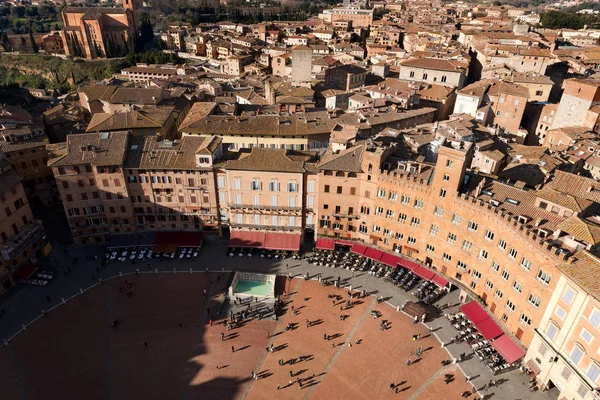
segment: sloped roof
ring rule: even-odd
[[[464,70],[468,67],[468,63],[460,61],[437,58],[416,58],[403,61],[400,66],[415,67],[436,70],[446,71],[450,71],[455,72]]]
[[[560,229],[565,232],[573,236],[577,239],[590,244],[594,245],[600,242],[600,228],[587,223],[578,217],[576,216],[572,216],[557,225],[557,229]]]
[[[597,203],[600,203],[600,183],[592,179],[558,170],[557,170],[552,180],[548,185],[552,188],[558,191],[569,194],[576,197],[590,200]]]
[[[572,256],[576,261],[572,263],[563,263],[557,265],[558,269],[581,288],[597,300],[600,300],[600,279],[597,278],[600,276],[600,258],[586,250],[580,250]]]
[[[122,165],[124,160],[128,139],[128,132],[120,132],[92,133],[69,135],[67,137],[67,141],[62,143],[48,145],[47,149],[49,153],[49,166],[62,166],[88,164],[98,166],[111,166]]]
[[[257,171],[276,172],[303,173],[305,170],[303,161],[296,161],[289,157],[286,149],[266,149],[254,147],[250,153],[241,154],[239,159],[227,161],[223,167],[224,169],[235,170],[244,170]]]
[[[141,110],[135,110],[127,112],[113,113],[98,113],[94,114],[87,128],[86,132],[106,131],[151,128],[162,128],[165,124],[167,120],[174,110],[174,106],[161,106],[159,107],[146,108]]]
[[[125,164],[127,168],[142,168],[185,169],[192,169],[196,168],[196,154],[198,154],[215,140],[220,143],[222,140],[219,138],[214,138],[195,136],[184,136],[181,140],[175,141],[160,141],[158,137],[154,136],[131,136]]]
[[[364,146],[356,146],[336,153],[328,152],[322,157],[322,161],[318,165],[318,169],[323,170],[353,172],[358,173],[362,172],[361,166],[362,162],[362,157],[364,150]]]
[[[593,202],[585,199],[579,198],[567,193],[563,193],[555,190],[549,187],[544,187],[537,195],[541,198],[553,203],[567,208],[574,211],[581,212],[590,206]]]

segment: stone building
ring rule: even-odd
[[[579,126],[594,130],[600,128],[600,122],[597,109],[600,104],[600,80],[591,78],[583,79],[574,78],[566,81],[564,90],[553,121],[551,129]]]
[[[412,82],[421,82],[433,84],[438,84],[446,86],[452,86],[461,89],[466,82],[468,71],[468,63],[462,61],[432,58],[415,58],[401,62],[400,65],[399,79]]]
[[[44,229],[40,221],[35,221],[22,184],[22,179],[10,165],[4,160],[0,159],[0,295],[15,283],[15,273],[21,267],[29,263],[35,262],[37,255],[47,243]]]
[[[292,62],[291,81],[294,86],[303,86],[310,87],[311,83],[312,61],[312,50],[310,47],[303,45],[297,45],[292,48]]]
[[[303,231],[307,226],[312,227],[315,219],[314,206],[317,193],[316,173],[309,173],[311,168],[308,162],[312,161],[312,154],[281,149],[266,149],[254,148],[247,152],[240,153],[236,159],[230,160],[218,167],[217,176],[217,184],[222,224],[229,226],[231,237],[241,240],[255,236],[257,232],[285,232],[287,236],[283,239],[293,247],[289,250],[298,250]]]
[[[160,140],[156,137],[136,137],[127,132],[105,132],[67,136],[67,142],[48,146],[49,154],[49,164],[55,176],[74,241],[79,244],[105,242],[111,234],[144,231],[186,231],[217,230],[218,207],[215,195],[214,175],[212,171],[213,162],[221,156],[221,140],[217,138],[186,137],[179,141]]]
[[[62,10],[62,17],[64,25],[62,32],[65,52],[67,55],[92,59],[100,58],[121,57],[134,50],[137,32],[134,5],[134,0],[123,0],[123,7],[67,7]]]

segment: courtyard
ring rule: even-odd
[[[223,298],[230,274],[216,273],[188,274],[141,274],[111,279],[72,299],[29,326],[0,350],[0,382],[5,398],[52,399],[82,398],[97,399],[239,398],[258,399],[281,398],[430,398],[438,389],[437,377],[449,372],[455,378],[442,389],[453,398],[472,388],[455,366],[442,367],[440,362],[449,357],[423,325],[414,325],[409,317],[370,296],[353,301],[353,305],[341,313],[339,304],[332,306],[328,295],[341,295],[346,300],[347,290],[321,285],[316,281],[282,279],[286,295],[281,297],[284,315],[278,319],[249,320],[238,328],[227,330],[222,322],[229,316],[215,314]],[[425,349],[421,361],[410,355],[418,345]],[[389,328],[383,331],[379,329],[381,319],[388,320]],[[423,338],[417,342],[410,339],[413,333],[421,333]],[[378,310],[382,316],[376,319],[371,316],[371,310]],[[287,361],[300,356],[307,358],[292,364]],[[296,327],[292,331],[283,329],[290,323]],[[413,357],[413,365],[405,365],[409,357]],[[202,294],[205,288],[209,296],[204,300]],[[251,372],[258,373],[258,379],[252,379]],[[266,351],[272,343],[276,351]],[[324,340],[324,334],[331,335],[331,340]],[[304,323],[308,319],[313,324],[309,327]],[[297,385],[298,377],[306,384]],[[340,313],[347,316],[342,322]]]
[[[0,338],[11,340],[0,348],[0,384],[7,399],[126,398],[165,399],[170,398],[350,398],[354,399],[391,398],[433,399],[442,397],[457,398],[474,387],[480,391],[468,398],[549,398],[543,393],[525,394],[524,378],[513,372],[496,378],[502,384],[499,388],[480,390],[490,377],[478,360],[470,358],[458,364],[442,364],[466,350],[463,344],[439,345],[454,335],[445,318],[437,316],[425,324],[414,324],[410,317],[395,308],[411,295],[369,275],[311,265],[302,260],[271,260],[252,258],[227,257],[222,243],[207,245],[196,260],[168,260],[134,264],[115,262],[103,268],[93,255],[103,256],[101,247],[56,247],[48,269],[56,261],[57,279],[46,288],[20,287],[1,299],[0,305],[8,311],[0,323]],[[240,327],[227,331],[223,322],[229,317],[227,307],[217,316],[234,270],[280,274],[277,285],[283,304],[280,319],[248,319]],[[370,295],[359,299],[353,297],[351,307],[339,310],[347,299],[349,285],[356,291],[366,290]],[[340,279],[342,289],[319,284],[317,276],[327,279]],[[441,300],[455,303],[450,311],[458,305],[458,293],[452,292]],[[418,346],[424,351],[418,361],[414,353]],[[334,307],[330,295],[342,296]],[[388,329],[381,330],[380,323],[387,320]],[[411,340],[414,334],[421,334],[420,341]],[[379,304],[377,296],[381,296],[387,301]],[[378,318],[372,317],[372,310],[380,313]],[[295,327],[291,330],[284,330],[290,323]],[[301,279],[307,272],[311,279]],[[472,379],[467,383],[465,373]]]

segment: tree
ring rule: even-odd
[[[142,50],[150,43],[151,43],[154,38],[153,28],[147,13],[143,13],[141,16],[139,31],[140,37],[138,43],[138,51]]]
[[[34,53],[38,53],[39,51],[39,49],[36,43],[33,34],[33,32],[30,28],[29,35],[29,36],[31,43],[32,48]]]
[[[5,51],[10,52],[14,51],[13,50],[13,49],[7,34],[5,33],[7,32],[3,32],[0,38],[0,41]]]

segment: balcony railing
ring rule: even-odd
[[[359,217],[360,216],[355,214],[333,213],[333,217],[345,218],[352,219],[358,219]]]
[[[230,209],[241,209],[241,208],[257,210],[283,211],[301,211],[303,207],[280,206],[262,205],[258,205],[240,204],[228,203]]]
[[[6,260],[14,260],[38,239],[44,235],[45,231],[41,222],[36,220],[37,221],[32,221],[25,225],[19,232],[19,233],[4,243],[2,251],[2,257]]]
[[[281,231],[297,231],[302,229],[302,227],[277,226],[269,225],[242,224],[233,222],[230,221],[229,225],[232,227],[248,229],[264,230]]]

